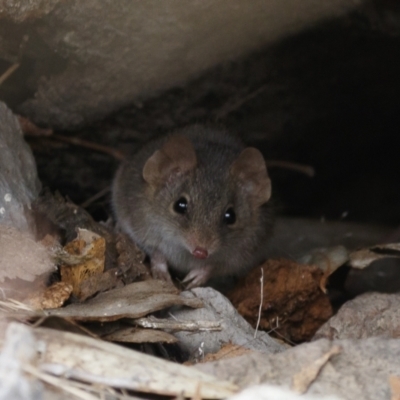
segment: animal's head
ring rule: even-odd
[[[215,153],[215,159],[207,158],[207,162],[199,158],[190,140],[180,135],[173,135],[157,150],[149,157],[143,168],[142,175],[157,207],[170,243],[187,250],[196,259],[206,259],[216,256],[221,249],[231,248],[233,252],[238,250],[243,240],[251,240],[250,236],[255,235],[259,225],[258,219],[260,207],[267,203],[271,195],[271,184],[263,156],[257,149],[249,147],[238,154]]]

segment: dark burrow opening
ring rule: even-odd
[[[255,54],[208,71],[202,76],[184,86],[172,89],[142,103],[136,103],[92,125],[75,132],[57,132],[128,152],[150,137],[193,123],[204,123],[223,126],[239,134],[248,143],[261,149],[267,160],[282,160],[306,164],[314,167],[316,173],[313,178],[288,170],[275,168],[270,170],[277,209],[280,214],[331,219],[336,220],[343,218],[354,221],[397,226],[400,220],[400,192],[397,187],[400,162],[398,155],[398,138],[400,122],[398,95],[400,91],[400,37],[384,31],[373,29],[368,21],[355,14],[348,17],[324,23]],[[79,205],[108,187],[119,162],[108,154],[62,142],[53,138],[28,138],[36,157],[40,178],[43,184],[66,195]],[[106,219],[110,214],[110,196],[106,195],[90,205],[88,209],[97,220]]]

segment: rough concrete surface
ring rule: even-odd
[[[283,37],[296,32],[324,19],[341,15],[361,4],[364,0],[288,0],[283,3],[278,0],[217,0],[190,1],[174,0],[163,2],[156,0],[141,1],[121,0],[117,2],[89,0],[81,1],[53,1],[49,3],[31,0],[28,7],[21,8],[21,2],[17,0],[0,0],[0,21],[19,25],[11,25],[18,33],[10,36],[10,27],[0,32],[0,58],[9,60],[28,36],[24,51],[29,55],[27,71],[35,71],[36,76],[24,76],[35,96],[29,95],[19,110],[37,122],[56,128],[69,128],[78,126],[101,117],[134,101],[146,98],[161,90],[181,84],[212,66],[258,49]],[[14,40],[14,47],[8,44]],[[51,70],[58,63],[59,67]],[[19,34],[20,44],[16,38]]]

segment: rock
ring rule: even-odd
[[[7,14],[11,19],[13,21],[20,23],[27,19],[32,18],[36,18],[48,14],[60,0],[36,0],[24,2],[17,1],[11,0],[1,0],[0,5],[3,13]]]
[[[209,287],[197,288],[186,292],[182,292],[181,296],[186,297],[198,297],[204,304],[204,308],[194,309],[187,309],[187,308],[171,311],[172,318],[184,321],[220,321],[222,326],[222,331],[213,331],[211,335],[208,331],[195,332],[179,332],[175,333],[182,348],[190,354],[194,354],[201,346],[204,353],[205,354],[218,352],[224,344],[230,343],[263,353],[276,353],[284,350],[288,347],[281,344],[269,336],[266,332],[258,331],[256,340],[254,337],[254,330],[240,315],[231,304],[227,298],[217,291]]]
[[[40,190],[40,184],[37,174],[35,161],[29,146],[25,143],[21,129],[18,120],[7,107],[5,104],[0,102],[0,224],[11,226],[17,229],[27,231],[29,225],[25,211],[30,209],[31,204],[36,198]]]
[[[238,394],[234,396],[229,398],[228,400],[255,400],[253,399],[262,400],[341,400],[337,397],[327,396],[318,396],[306,395],[298,394],[285,388],[278,387],[269,385],[259,385],[244,390]]]
[[[198,364],[194,367],[222,379],[228,379],[242,387],[263,383],[292,389],[294,376],[307,369],[312,369],[315,362],[326,354],[335,346],[340,346],[340,353],[332,357],[324,364],[316,378],[310,385],[306,391],[306,395],[327,396],[336,396],[341,399],[388,400],[393,399],[388,380],[400,375],[400,343],[400,339],[371,338],[362,340],[337,340],[331,341],[323,339],[310,343],[306,343],[276,354],[263,354],[253,353],[241,356],[234,359],[223,360],[202,364]]]
[[[326,247],[331,247],[340,245],[349,250],[363,246],[374,245],[380,242],[391,232],[390,228],[343,221],[324,221],[313,219],[281,217],[277,218],[274,230],[274,234],[269,244],[269,250],[268,254],[269,258],[276,258],[283,257],[301,261],[304,256],[310,253],[310,249]]]
[[[45,247],[33,239],[32,235],[18,230],[12,227],[0,225],[0,283],[3,283],[6,279],[12,280],[19,278],[23,280],[28,287],[30,286],[25,282],[34,282],[37,277],[45,274],[46,278],[49,273],[55,271],[55,267],[54,263]],[[26,289],[22,292],[27,292],[27,287]],[[23,289],[19,286],[19,290]]]
[[[363,3],[363,0],[304,0],[300,3],[296,0],[290,0],[284,4],[278,0],[233,0],[190,2],[179,0],[160,2],[156,0],[138,1],[99,2],[95,0],[77,2],[30,0],[28,5],[18,0],[0,0],[0,19],[4,27],[0,32],[0,53],[5,60],[19,62],[18,51],[28,33],[30,38],[24,47],[25,62],[30,65],[20,65],[30,76],[25,76],[20,91],[27,85],[31,87],[24,94],[26,100],[19,110],[37,123],[60,129],[72,128],[92,121],[135,101],[139,102],[160,91],[184,83],[212,66],[228,61],[255,50],[324,19],[342,15]]]
[[[400,338],[400,294],[366,293],[346,303],[340,308],[337,314],[325,323],[317,332],[314,337],[314,340],[322,338],[332,339],[358,339],[379,336],[389,338]]]
[[[37,176],[35,160],[29,147],[25,142],[18,120],[7,107],[4,103],[0,103],[0,255],[0,288],[4,297],[22,300],[29,296],[33,292],[44,285],[50,275],[54,270],[54,262],[43,245],[35,240],[35,234],[37,230],[37,225],[31,209],[31,204],[38,196],[40,189],[40,183]]]

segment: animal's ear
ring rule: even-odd
[[[238,182],[239,186],[249,197],[254,207],[258,207],[267,202],[271,196],[271,182],[269,177],[264,159],[260,151],[255,148],[250,147],[243,150],[236,160],[233,163],[230,170],[231,175]]]
[[[169,138],[160,149],[154,152],[146,162],[143,168],[142,174],[145,181],[151,185],[155,186],[169,182],[193,169],[196,166],[197,162],[196,154],[192,144],[186,137],[179,135],[172,135]]]

